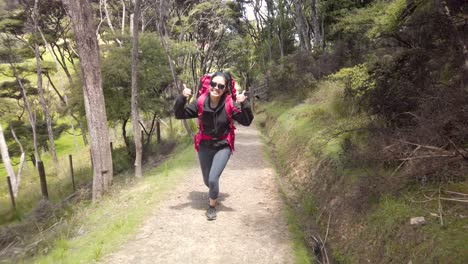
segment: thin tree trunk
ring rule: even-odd
[[[126,127],[128,120],[129,119],[124,119],[122,123],[122,136],[124,140],[125,145],[128,153],[130,153],[130,145],[127,135],[126,131]]]
[[[21,183],[22,170],[24,165],[25,159],[25,153],[22,145],[18,139],[11,124],[10,123],[10,128],[12,135],[19,146],[21,154],[20,157],[20,162],[16,176],[16,185],[13,185],[13,189],[14,197],[17,197],[19,192],[19,190]]]
[[[134,32],[133,31],[134,24],[133,26],[134,17],[133,19],[134,15],[133,13],[131,14],[130,15],[130,23],[129,28],[130,26],[130,32]]]
[[[45,45],[48,51],[52,57],[56,66],[56,69],[59,74],[60,85],[61,89],[61,93],[63,93],[63,97],[57,90],[54,85],[49,75],[46,75],[54,89],[57,94],[66,107],[68,105],[68,99],[67,95],[65,91],[65,86],[64,77],[61,70],[62,68],[67,75],[67,77],[70,85],[72,85],[72,80],[71,75],[67,74],[69,72],[65,64],[64,68],[59,62],[56,55],[44,36],[42,31],[38,27],[38,30]],[[73,124],[72,119],[76,119],[80,124],[80,129],[81,127],[83,141],[85,146],[88,145],[86,135],[86,131],[82,129],[82,125],[81,125],[80,121],[75,118],[71,112],[70,115],[70,123],[74,140],[75,148],[78,149],[78,144],[76,140],[76,131]]]
[[[86,137],[87,131],[84,126],[82,121],[77,118],[73,118],[78,122],[80,129],[82,132],[82,137],[84,145],[87,146],[89,143],[87,139],[87,135]]]
[[[75,127],[73,123],[73,119],[70,115],[69,117],[69,121],[72,131],[73,138],[75,147],[75,150],[78,150],[79,146],[78,147],[78,142],[76,138],[76,132]]]
[[[8,149],[4,135],[2,127],[0,122],[0,152],[4,166],[8,176],[10,177],[11,182],[13,186],[17,186],[16,179],[16,178],[13,167],[11,164],[10,155],[9,157]]]
[[[319,1],[320,0],[312,0],[312,7],[311,5],[312,13],[312,24],[314,35],[314,49],[316,50],[321,49],[322,45],[323,47],[322,41],[323,41],[320,23]]]
[[[138,64],[139,60],[138,55],[138,25],[140,14],[140,0],[135,0],[133,25],[133,29],[132,36],[133,36],[132,43],[132,79],[131,84],[132,88],[131,95],[131,111],[133,132],[135,147],[135,160],[134,164],[135,168],[135,177],[140,178],[142,177],[142,146],[139,121],[138,96]]]
[[[83,77],[84,101],[89,132],[94,174],[93,177],[93,200],[97,200],[109,189],[112,182],[113,173],[111,152],[110,148],[104,97],[102,88],[101,77],[99,48],[96,35],[94,29],[91,6],[89,0],[73,0],[68,2],[71,19],[73,23]]]
[[[442,0],[441,2],[443,9],[443,11],[447,17],[450,22],[450,25],[457,41],[457,43],[460,48],[462,52],[462,55],[464,59],[464,64],[462,68],[464,73],[464,75],[463,73],[464,78],[462,78],[462,87],[466,90],[468,90],[468,89],[465,85],[465,84],[468,79],[468,49],[466,44],[463,38],[463,36],[465,36],[465,40],[466,40],[466,36],[459,32],[458,28],[457,27],[446,0]],[[466,19],[465,21],[465,27],[466,25]]]
[[[304,13],[302,1],[295,0],[294,3],[296,15],[296,25],[299,37],[300,43],[299,47],[303,50],[310,51],[311,49],[311,42],[309,32],[309,27],[304,16]]]
[[[124,0],[120,0],[120,1],[122,5],[122,17],[121,30],[121,34],[124,35],[125,33],[125,29],[126,13],[126,9],[125,2]]]
[[[164,38],[163,32],[165,32],[164,28],[165,28],[163,23],[165,23],[164,19],[165,9],[163,5],[164,1],[160,1],[160,13],[159,15],[160,19],[158,27],[158,31],[160,38],[160,40],[165,50],[166,56],[167,56],[173,79],[176,90],[181,94],[182,90],[179,86],[176,73],[174,64],[170,54],[169,48]],[[190,127],[185,119],[183,120],[182,121],[183,125],[187,132],[191,137],[193,136],[193,132],[191,131]]]
[[[31,126],[33,136],[34,154],[34,160],[35,160],[34,164],[37,168],[37,162],[41,160],[40,159],[38,148],[37,140],[36,123],[35,115],[31,112],[31,108],[29,102],[27,98],[27,93],[25,88],[21,80],[15,67],[11,61],[10,65],[16,80],[18,83],[20,87],[20,92],[23,99],[24,107],[26,108]]]
[[[42,68],[40,55],[39,46],[37,35],[38,31],[38,9],[37,4],[38,6],[38,0],[35,0],[34,5],[33,16],[32,14],[34,25],[33,35],[34,37],[34,50],[36,59],[37,79],[37,88],[39,92],[40,102],[46,121],[49,140],[51,155],[56,166],[58,165],[58,161],[56,153],[55,144],[52,127],[52,123],[49,111],[44,97],[44,93],[42,85]]]
[[[104,9],[106,17],[107,22],[114,36],[115,36],[115,32],[114,28],[110,19],[110,17],[107,6],[107,0],[103,0]],[[119,46],[120,48],[122,45],[122,43],[119,38],[115,37],[115,39]]]

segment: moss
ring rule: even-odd
[[[289,230],[292,236],[292,244],[295,261],[296,264],[308,264],[313,263],[313,258],[310,254],[306,246],[305,245],[305,241],[304,234],[298,221],[292,209],[290,208],[286,208],[286,214],[288,225]]]

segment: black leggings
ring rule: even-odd
[[[231,149],[228,147],[220,149],[212,149],[201,144],[198,154],[199,159],[205,185],[209,188],[209,197],[214,200],[218,198],[219,192],[219,179],[230,157],[231,153]]]

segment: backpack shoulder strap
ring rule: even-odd
[[[234,100],[231,95],[227,95],[225,101],[225,108],[227,115],[228,120],[231,126],[233,124],[232,115],[232,111],[239,112],[241,111],[235,107],[233,103],[233,99]]]
[[[208,94],[206,93],[202,93],[197,99],[197,105],[198,115],[198,119],[199,127],[200,131],[203,131],[202,119],[201,118],[203,114],[203,106],[204,102],[207,97]]]

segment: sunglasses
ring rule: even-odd
[[[210,84],[210,86],[214,88],[216,87],[221,90],[225,89],[226,85],[221,84],[211,81]]]

